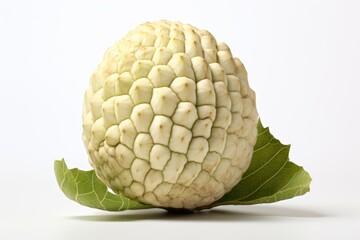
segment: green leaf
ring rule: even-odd
[[[310,175],[301,167],[289,161],[289,155],[290,145],[284,145],[269,132],[269,128],[264,128],[259,119],[258,126],[258,137],[250,166],[239,183],[219,200],[208,206],[199,208],[197,210],[211,208],[222,205],[245,205],[265,203],[269,203],[287,199],[302,195],[309,191],[309,187],[311,180]],[[68,169],[64,160],[55,160],[55,174],[59,185],[61,189],[68,198],[88,207],[111,211],[135,210],[138,209],[155,208],[156,206],[144,205],[121,195],[116,195],[108,191],[106,186],[96,175],[94,170],[88,171],[84,171],[76,169]],[[175,209],[167,209],[171,212]],[[183,212],[180,209],[175,211]]]
[[[301,167],[289,161],[289,155],[290,145],[284,145],[271,134],[268,128],[264,128],[260,120],[258,121],[258,138],[254,150],[252,160],[248,170],[245,173],[241,181],[229,192],[220,199],[208,207],[209,208],[221,205],[245,205],[276,202],[302,195],[310,190],[309,186],[311,181],[310,175]]]
[[[56,177],[58,184],[63,192],[68,198],[88,207],[111,211],[135,210],[138,209],[153,208],[153,206],[148,205],[144,205],[135,201],[120,195],[116,195],[108,191],[106,186],[96,175],[94,170],[88,171],[84,171],[76,169],[68,169],[64,159],[55,161],[54,168]]]

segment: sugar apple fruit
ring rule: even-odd
[[[175,208],[192,209],[208,205],[219,199],[241,180],[243,174],[249,166],[257,136],[257,114],[254,91],[249,87],[246,70],[239,58],[234,58],[228,46],[217,41],[208,31],[200,30],[190,25],[162,20],[143,24],[131,31],[121,40],[107,50],[103,59],[90,79],[90,85],[85,94],[83,112],[83,140],[89,156],[89,161],[99,178],[116,193],[146,204],[167,208]]]

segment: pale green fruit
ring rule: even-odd
[[[255,104],[255,94],[248,85],[246,70],[239,59],[233,57],[226,43],[218,43],[210,33],[178,22],[160,21],[143,24],[128,33],[123,39],[107,50],[103,60],[91,78],[90,85],[85,94],[83,117],[83,139],[89,155],[90,163],[101,180],[116,193],[121,194],[145,204],[163,207],[192,209],[210,204],[220,198],[241,180],[243,174],[250,164],[257,135],[257,122],[258,116]]]

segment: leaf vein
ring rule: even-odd
[[[262,187],[273,178],[282,170],[287,163],[287,160],[280,168],[277,172],[265,181],[257,188],[251,193],[239,199],[240,200],[247,198],[254,194]]]
[[[285,147],[282,147],[267,161],[260,167],[254,171],[245,176],[241,181],[245,180],[247,178],[256,173],[262,169],[273,160],[276,156],[280,154],[280,152],[287,148],[287,146],[283,146]]]

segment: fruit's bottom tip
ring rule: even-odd
[[[171,215],[186,214],[192,214],[198,212],[199,210],[194,209],[178,208],[164,208],[167,212],[167,213]]]

